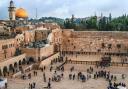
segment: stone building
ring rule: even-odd
[[[50,32],[50,30],[44,29],[46,30],[41,29],[43,30],[35,30],[35,41],[39,41],[46,40]]]
[[[3,75],[4,75],[9,72],[12,71],[18,71],[19,69],[19,65],[23,64],[21,63],[24,62],[26,61],[25,57],[26,59],[26,55],[25,54],[21,54],[20,50],[18,48],[18,44],[16,39],[15,38],[11,38],[9,39],[0,39],[0,76]]]
[[[16,43],[15,39],[8,39],[4,40],[0,40],[0,60],[3,60],[10,57],[13,57],[15,53],[16,48],[15,45],[15,41]]]
[[[50,46],[45,46],[41,48],[33,48],[35,47],[31,48],[23,48],[21,49],[23,53],[26,53],[26,56],[29,60],[29,58],[33,58],[33,61],[40,61],[48,57],[53,54],[54,54],[54,46],[52,45],[48,45]]]

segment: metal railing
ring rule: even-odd
[[[70,64],[80,64],[93,65],[99,65],[100,63],[100,61],[77,61],[71,60],[67,60],[67,62],[65,63]],[[126,67],[128,67],[128,63],[115,62],[111,62],[110,65],[111,66]]]

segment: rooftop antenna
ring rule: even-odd
[[[38,20],[37,13],[37,7],[35,10],[35,24],[37,24],[37,18]],[[37,30],[37,27],[36,28]]]
[[[103,13],[101,13],[101,18],[103,18]]]
[[[37,14],[38,16],[37,11],[37,7],[36,9],[36,13],[35,16],[36,14],[35,21],[36,24],[35,25],[36,27],[36,31],[38,27],[37,26],[38,22],[37,19],[38,19]],[[35,43],[37,40],[36,39],[36,35],[37,35],[35,30]]]
[[[94,12],[94,16],[97,16],[97,14],[98,13]]]
[[[36,9],[36,21],[38,19],[38,15],[37,8]]]

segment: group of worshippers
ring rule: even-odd
[[[95,72],[94,77],[94,79],[101,78],[101,77],[106,79],[107,80],[112,80],[116,81],[117,79],[117,77],[111,74],[110,73],[109,71],[101,70],[102,71]]]
[[[76,73],[78,74],[73,73],[75,74],[70,73],[69,75],[69,79],[72,80],[78,79],[80,81],[84,82],[92,77],[91,76],[90,74],[85,75],[84,73],[80,72]],[[76,79],[76,77],[77,77],[77,78]]]
[[[85,75],[84,73],[80,72],[76,73],[78,74],[72,73],[74,71],[74,67],[73,65],[70,69],[71,74],[70,72],[69,77],[70,80],[75,80],[77,76],[77,79],[83,82],[84,82],[89,79],[91,78],[91,74],[89,74]],[[91,69],[91,72],[93,70],[91,67],[89,70]]]
[[[118,83],[114,83],[116,82],[112,83],[110,80],[109,85],[107,89],[126,89],[126,84],[124,83],[120,83],[122,82]]]
[[[91,73],[94,77],[93,78],[95,79],[102,78],[106,79],[109,83],[108,87],[106,88],[111,89],[126,89],[126,84],[124,83],[116,83],[115,81],[117,80],[117,76],[110,73],[110,71],[102,70],[94,72],[93,68],[91,67],[87,69],[87,73],[88,73],[86,77],[82,72],[79,72],[77,75],[77,79],[82,81],[83,82],[84,82],[89,79],[91,78]],[[74,74],[69,74],[69,78],[70,80],[74,80],[76,77],[76,75]],[[126,75],[122,74],[122,79],[125,79]],[[70,71],[72,72],[74,69],[74,67],[71,67]],[[114,81],[114,83],[111,82]]]
[[[52,77],[53,78],[49,78],[47,86],[43,88],[45,88],[50,89],[51,87],[51,82],[57,82],[61,81],[63,77],[63,72],[62,74],[58,74],[57,71],[54,71],[54,73]],[[47,82],[47,80],[45,72],[43,74],[43,78],[44,82]]]
[[[24,74],[20,77],[24,80],[29,79],[31,79],[32,75],[31,73],[28,73],[28,75],[26,74]],[[37,76],[38,72],[37,71],[33,71],[33,75],[36,76]]]
[[[61,81],[64,75],[63,72],[59,74],[58,75],[57,71],[54,71],[54,73],[52,77],[52,81],[54,82],[58,82]]]
[[[58,63],[56,62],[62,63],[64,61],[63,57],[60,57],[56,58],[52,60],[51,61],[51,65]]]
[[[36,87],[36,83],[34,81],[33,83],[29,83],[29,89],[35,89]]]

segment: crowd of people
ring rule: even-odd
[[[113,82],[115,83],[109,82],[109,84],[108,89],[119,89],[123,87],[123,89],[127,88],[126,87],[126,84],[124,83],[119,82],[121,83],[117,83]]]
[[[35,89],[36,87],[36,83],[34,81],[33,83],[29,83],[29,89]]]
[[[22,74],[21,78],[24,80],[29,79],[31,79],[32,75],[32,73],[27,73],[29,74]],[[33,71],[33,75],[36,76],[38,76],[38,72],[37,71]]]

